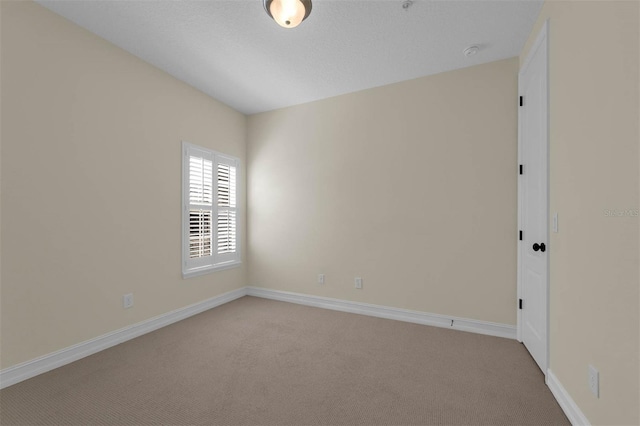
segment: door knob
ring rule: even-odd
[[[541,252],[545,252],[546,250],[546,246],[544,243],[538,244],[539,243],[534,243],[533,246],[533,250],[537,252],[539,249]]]

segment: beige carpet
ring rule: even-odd
[[[283,425],[457,425],[467,424],[518,425],[570,424],[544,383],[543,376],[522,345],[512,340],[326,310],[250,297],[245,297],[0,391],[0,422],[5,425],[24,424],[128,425],[132,424]]]

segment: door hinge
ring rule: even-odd
[[[523,96],[520,96],[519,99],[519,106],[521,106],[522,108],[523,104]]]
[[[523,300],[521,299],[519,299],[519,309],[522,310],[523,306]]]
[[[523,175],[523,166],[521,163],[519,166],[519,174],[522,175]]]
[[[519,240],[522,241],[523,239],[523,232],[521,229],[519,232]]]

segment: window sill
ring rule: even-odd
[[[193,269],[187,271],[183,271],[182,275],[184,279],[190,278],[215,272],[223,270],[228,269],[239,267],[242,265],[242,261],[233,261],[235,262],[230,262],[214,266],[210,266]]]

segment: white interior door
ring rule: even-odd
[[[549,291],[548,260],[549,251],[548,242],[548,90],[547,27],[546,23],[530,52],[519,74],[519,91],[520,95],[519,120],[519,158],[520,162],[519,189],[519,223],[520,237],[518,253],[518,337],[525,345],[546,376],[548,357],[548,295]]]

